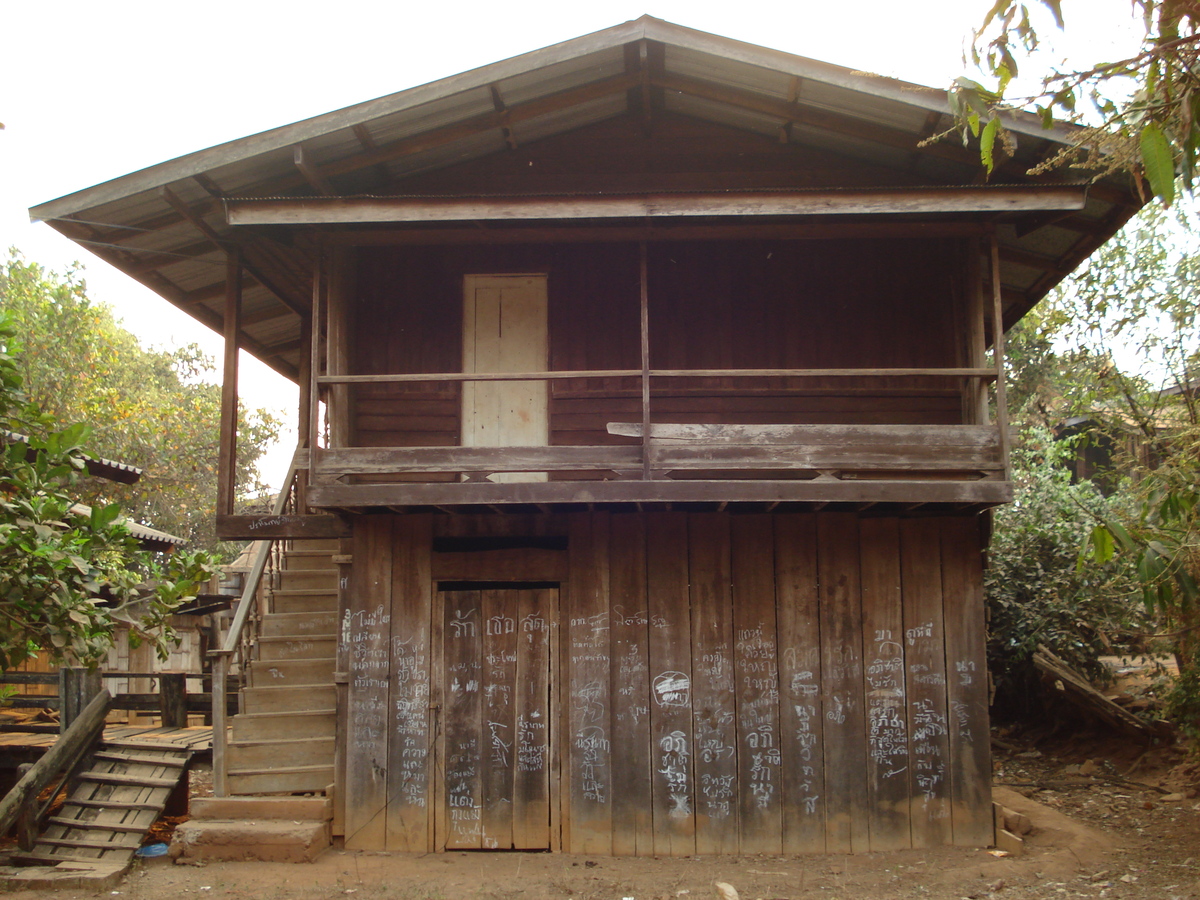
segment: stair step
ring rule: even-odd
[[[335,591],[315,590],[285,590],[281,589],[273,592],[272,599],[272,614],[283,614],[313,612],[331,612],[337,610],[337,597]]]
[[[240,794],[290,793],[297,792],[319,792],[325,790],[334,781],[334,770],[332,764],[322,766],[309,766],[289,767],[270,770],[257,769],[243,770],[228,769],[228,787],[232,792]]]
[[[84,772],[78,776],[79,780],[96,783],[123,785],[132,785],[146,787],[173,787],[178,783],[178,779],[164,778],[155,778],[131,775],[95,772]]]
[[[308,612],[288,613],[274,612],[263,617],[260,634],[273,636],[312,637],[316,636],[333,637],[337,634],[337,614],[335,609]]]
[[[332,817],[332,803],[329,797],[199,797],[191,799],[190,814],[192,819],[249,821],[260,820],[309,821],[329,821]]]
[[[64,806],[76,806],[90,808],[137,811],[150,810],[157,811],[162,807],[162,803],[144,802],[121,802],[104,799],[82,799],[69,797],[64,802]]]
[[[63,862],[94,864],[105,866],[110,865],[112,861],[107,858],[89,857],[64,854],[54,854],[30,852],[13,854],[10,858],[14,863],[20,865],[55,866]],[[137,848],[128,848],[114,847],[113,849],[129,851]]]
[[[328,548],[311,548],[303,550],[291,550],[286,553],[284,559],[284,569],[334,569],[335,565],[332,561],[332,556],[340,551],[335,547]]]
[[[38,838],[36,844],[52,847],[60,847],[76,849],[115,850],[135,851],[140,844],[140,836],[128,843],[65,839],[53,839],[42,837]]]
[[[322,738],[307,738],[292,740],[268,740],[245,742],[231,742],[227,747],[228,770],[264,769],[276,769],[275,762],[286,760],[290,767],[332,765],[334,756],[334,738]]]
[[[177,757],[153,757],[134,754],[127,754],[105,751],[97,751],[94,755],[94,759],[127,763],[176,768],[185,768],[188,760]]]
[[[332,658],[336,653],[336,639],[332,637],[306,637],[276,636],[266,635],[257,637],[258,660],[286,660]]]
[[[245,741],[334,736],[336,727],[336,713],[333,708],[290,712],[242,713],[232,717],[233,741]]]
[[[258,660],[251,666],[252,686],[279,686],[305,684],[318,685],[332,684],[335,660],[331,657],[327,658],[284,660]]]
[[[107,823],[100,823],[93,819],[84,820],[58,816],[52,816],[46,820],[48,824],[60,825],[68,829],[91,830],[106,830],[116,832],[123,832],[143,834],[147,831],[147,826]]]
[[[333,684],[327,685],[311,685],[256,687],[246,688],[242,690],[243,710],[248,713],[276,713],[300,711],[316,708],[327,708],[334,707],[336,703],[336,692]]]
[[[333,592],[337,590],[339,573],[336,568],[331,565],[326,568],[285,568],[279,573],[281,589],[290,590],[320,590]]]

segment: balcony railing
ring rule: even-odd
[[[320,386],[483,381],[544,381],[641,376],[643,385],[641,422],[608,422],[614,443],[580,446],[465,447],[461,446],[315,447],[307,461],[311,475],[310,505],[329,508],[478,504],[589,502],[753,501],[998,503],[1009,499],[1007,429],[999,425],[857,424],[701,424],[654,422],[649,381],[667,379],[857,379],[863,381],[902,378],[961,379],[962,394],[983,418],[987,383],[998,377],[996,368],[609,370],[496,373],[452,373],[320,376]]]

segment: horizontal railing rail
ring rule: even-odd
[[[976,379],[991,381],[997,378],[996,368],[953,367],[949,368],[914,367],[910,368],[820,368],[730,369],[652,369],[645,373],[640,369],[569,370],[502,373],[445,373],[339,374],[321,375],[316,380],[320,385],[446,382],[527,381],[627,377],[674,378],[778,378],[782,377],[815,378],[947,377]]]

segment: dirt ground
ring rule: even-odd
[[[202,866],[176,865],[165,859],[140,862],[113,894],[127,900],[176,900],[192,894],[199,900],[381,900],[386,897],[407,900],[623,900],[708,900],[715,897],[714,882],[730,883],[744,900],[813,898],[849,900],[996,898],[1003,900],[1082,897],[1139,900],[1200,900],[1200,759],[1174,747],[1152,749],[1091,734],[1039,741],[1037,734],[998,734],[995,752],[995,798],[1029,817],[1034,827],[1022,856],[999,857],[986,850],[948,849],[793,858],[620,859],[543,854],[460,853],[396,856],[376,853],[329,851],[313,864],[215,863]],[[30,900],[52,893],[67,899],[94,895],[66,888],[60,891],[14,892],[13,900]],[[194,787],[205,790],[202,776]]]

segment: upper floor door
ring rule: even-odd
[[[466,275],[464,280],[463,369],[465,373],[532,373],[548,371],[547,284],[546,275]],[[485,381],[464,383],[461,445],[479,447],[546,446],[549,438],[548,391],[545,381]],[[492,475],[494,481],[545,480],[544,472]]]

